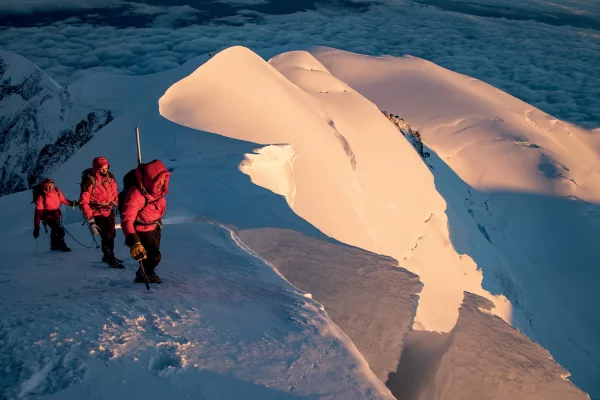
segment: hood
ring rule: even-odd
[[[98,173],[99,169],[106,165],[108,165],[110,169],[110,165],[105,157],[96,157],[93,161],[93,168],[92,166],[93,173],[94,175]]]
[[[143,189],[147,190],[147,193],[156,198],[164,196],[168,193],[168,186],[170,177],[170,173],[165,166],[160,160],[154,160],[145,164],[140,164],[136,170],[136,176],[138,180],[142,185]],[[163,177],[166,177],[165,182],[161,190],[157,190],[157,184]]]
[[[53,179],[49,178],[47,178],[40,183],[40,187],[45,191],[46,191],[46,187],[45,186],[49,183],[54,183]]]

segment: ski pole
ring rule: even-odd
[[[147,290],[150,290],[149,279],[145,272],[143,265],[142,260],[139,260],[140,269],[142,273],[142,275],[144,279]]]

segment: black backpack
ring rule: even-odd
[[[84,170],[83,169],[81,176],[81,180],[80,184],[81,192],[85,191],[84,190],[84,183],[85,185],[87,179],[91,179],[94,189],[96,185],[96,181],[93,175],[93,170],[92,168],[88,168]]]
[[[123,179],[123,189],[118,195],[118,212],[122,215],[123,206],[128,192],[129,192],[130,188],[139,186],[135,172],[136,172],[136,169],[133,169],[126,173]],[[146,203],[149,201],[145,197]]]
[[[82,193],[84,191],[84,187],[88,179],[91,180],[92,187],[92,193],[94,192],[93,191],[96,187],[97,183],[93,173],[93,168],[88,168],[84,170],[83,169],[81,176],[80,188]],[[115,179],[113,174],[109,171],[107,175],[110,178]],[[120,200],[120,196],[119,194],[119,198]]]

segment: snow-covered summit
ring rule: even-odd
[[[383,384],[401,359],[395,382],[413,382],[393,392],[400,398],[438,399],[523,398],[583,399],[587,396],[565,378],[569,374],[549,357],[546,351],[506,323],[510,322],[541,344],[566,345],[565,335],[575,335],[578,344],[593,355],[593,319],[576,313],[565,295],[548,302],[548,290],[557,290],[538,267],[539,241],[530,231],[501,231],[499,222],[514,223],[501,198],[470,186],[438,154],[413,109],[379,104],[374,95],[365,83],[396,75],[361,63],[378,59],[321,49],[285,53],[266,61],[248,49],[234,46],[208,59],[204,56],[171,71],[139,77],[90,76],[69,86],[68,95],[90,108],[115,105],[115,119],[51,175],[68,198],[77,197],[80,172],[99,154],[106,157],[118,179],[137,164],[133,127],[141,126],[143,160],[161,158],[172,173],[159,272],[165,283],[148,291],[131,283],[136,265],[124,247],[116,246],[117,257],[126,258],[126,271],[116,272],[103,267],[98,250],[81,248],[68,238],[72,254],[49,254],[42,234],[37,259],[31,232],[30,193],[19,193],[0,198],[0,217],[7,228],[0,231],[3,259],[0,265],[0,369],[8,375],[0,384],[0,393],[9,398],[119,398],[142,396],[225,398],[393,398]],[[400,93],[403,99],[419,99],[424,117],[429,102],[439,105],[434,117],[463,93],[443,86],[437,78],[445,73],[432,69],[423,79],[423,93],[439,98],[419,97],[420,86]],[[579,352],[570,359],[555,348],[550,351],[586,391],[595,389],[582,368],[592,368]],[[86,245],[90,239],[76,210],[66,209],[63,221],[67,230]],[[404,133],[419,129],[431,158],[421,159]],[[549,312],[580,327],[589,322],[592,329],[550,328]],[[562,273],[567,295],[580,282]],[[525,289],[555,307],[549,311]],[[427,79],[443,89],[439,94],[426,85]],[[504,112],[502,101],[487,111]],[[390,120],[382,111],[406,118]],[[515,235],[523,244],[500,237]],[[351,82],[353,72],[366,81]]]
[[[424,284],[416,319],[419,325],[433,330],[448,331],[454,326],[465,290],[488,297],[496,303],[498,313],[509,319],[511,306],[502,298],[491,295],[481,288],[481,273],[469,259],[462,260],[447,244],[449,240],[444,201],[436,190],[431,172],[408,142],[378,109],[375,105],[331,74],[307,52],[286,53],[266,62],[246,48],[236,47],[221,52],[189,76],[171,87],[160,100],[160,113],[173,121],[194,128],[263,144],[288,144],[294,149],[293,174],[277,174],[287,180],[286,185],[293,188],[294,198],[288,201],[296,213],[328,235],[341,241],[373,252],[390,256],[400,261],[413,258],[416,247],[433,246],[419,263],[420,267],[411,270],[419,275]],[[273,183],[277,180],[262,178],[273,169],[244,167],[252,179]],[[426,244],[421,241],[428,231],[436,238]],[[440,270],[439,263],[445,263],[448,267]],[[227,79],[219,78],[223,72],[227,74]],[[256,92],[266,94],[256,98]],[[258,159],[251,163],[258,166]]]
[[[110,111],[94,109],[77,105],[72,101],[68,92],[62,88],[32,62],[18,55],[0,49],[0,195],[26,190],[40,181],[73,154],[92,137],[94,133],[111,121],[113,117]]]
[[[28,100],[44,90],[51,92],[59,91],[63,88],[53,80],[31,61],[17,54],[0,49],[0,78],[2,82],[2,92],[0,97],[0,101],[10,94],[17,94],[25,100]]]

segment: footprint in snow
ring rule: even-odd
[[[184,365],[182,358],[177,353],[178,347],[176,343],[165,342],[157,344],[156,348],[156,352],[150,359],[148,368],[150,372],[157,374],[160,376],[165,376],[170,375],[180,370]]]

